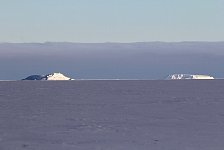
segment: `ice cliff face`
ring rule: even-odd
[[[180,79],[178,80],[191,79],[213,79],[215,78],[207,75],[198,75],[184,74],[172,74],[174,75],[170,75],[165,79],[170,80],[177,80]]]
[[[60,73],[51,73],[53,74],[41,75],[32,75],[24,79],[21,80],[75,80],[70,78],[68,77],[67,77],[64,75]]]

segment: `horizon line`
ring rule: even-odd
[[[77,44],[126,44],[143,43],[223,43],[224,41],[223,39],[223,41],[219,40],[221,41],[201,41],[197,40],[193,41],[189,40],[190,41],[144,41],[128,42],[83,42],[67,41],[53,41],[37,42],[0,42],[0,44],[43,44],[60,43]]]

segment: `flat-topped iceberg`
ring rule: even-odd
[[[174,75],[170,75],[165,79],[170,80],[177,80],[192,79],[214,79],[214,77],[207,75],[198,75],[184,74],[172,74]]]
[[[75,80],[73,79],[68,77],[60,73],[50,73],[52,74],[42,75],[32,75],[27,77],[27,78],[21,80]]]

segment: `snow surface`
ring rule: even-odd
[[[66,82],[64,81],[48,82],[28,82],[16,81],[0,82],[0,150],[105,150],[223,150],[224,144],[224,80],[182,80],[140,81],[75,81]]]
[[[60,73],[50,73],[52,74],[42,75],[32,75],[22,80],[75,80],[70,78],[68,77],[67,77],[64,75]]]
[[[166,79],[170,80],[181,79],[181,80],[186,79],[213,79],[215,78],[207,75],[198,75],[184,74],[172,74],[174,75],[169,75]]]

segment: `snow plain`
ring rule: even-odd
[[[146,80],[132,81],[125,80],[111,81],[107,80],[101,81],[81,80],[83,81],[17,81],[0,82],[0,150],[223,150],[224,146],[224,80],[179,80],[171,81],[167,80],[155,81]]]

